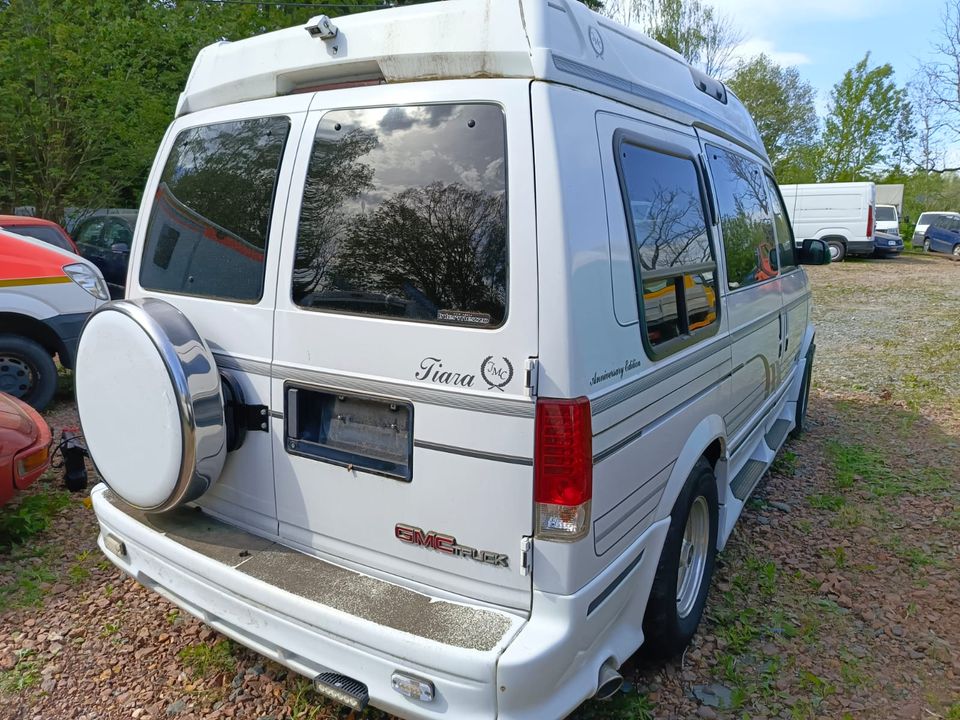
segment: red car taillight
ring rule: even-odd
[[[868,237],[873,237],[874,231],[873,206],[868,206],[868,213],[866,235]]]
[[[586,397],[572,399],[558,399],[542,398],[537,401],[534,462],[534,497],[536,505],[536,537],[544,539],[566,541],[577,540],[588,533],[590,517],[590,502],[592,498],[592,432],[590,402]]]

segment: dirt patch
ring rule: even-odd
[[[849,718],[960,719],[960,501],[960,383],[955,379],[960,339],[960,265],[943,258],[908,255],[894,260],[849,262],[810,270],[815,293],[818,352],[809,432],[788,444],[750,503],[719,562],[702,628],[682,659],[663,666],[634,657],[623,670],[628,684],[612,702],[588,702],[574,714],[579,718]],[[223,638],[115,570],[97,551],[95,517],[81,493],[55,512],[49,528],[0,559],[0,718],[347,718],[351,713],[324,703],[303,679]],[[66,396],[47,416],[56,429],[76,422]],[[31,492],[56,493],[59,481],[51,479]]]

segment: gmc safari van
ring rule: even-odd
[[[843,183],[830,183],[781,185],[780,189],[798,242],[811,238],[822,239],[828,244],[832,262],[842,261],[846,255],[872,256],[876,248],[875,236],[876,226],[876,185],[871,182],[847,182]]]
[[[93,314],[81,338],[77,374],[78,411],[103,483],[92,492],[103,552],[124,571],[229,637],[312,679],[318,692],[358,709],[368,703],[407,718],[557,718],[620,687],[619,666],[642,645],[663,656],[682,652],[700,622],[715,562],[747,500],[790,431],[803,427],[814,349],[808,281],[800,263],[830,260],[821,240],[798,247],[755,125],[735,95],[664,47],[568,0],[459,0],[358,14],[208,47],[199,53],[148,181],[133,240],[126,297]]]

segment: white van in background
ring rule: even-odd
[[[780,186],[797,242],[810,238],[822,239],[829,244],[832,262],[838,262],[848,255],[872,255],[875,249],[874,238],[875,227],[876,185],[870,181],[841,183],[797,184]]]
[[[899,216],[896,205],[888,205],[878,204],[876,207],[876,212],[875,231],[900,236],[899,223]]]

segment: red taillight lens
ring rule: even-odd
[[[536,428],[534,462],[535,485],[534,494],[537,505],[537,535],[542,538],[560,540],[575,540],[586,534],[589,526],[589,504],[592,497],[592,430],[590,404],[586,397],[572,399],[539,399],[536,408]]]
[[[873,206],[868,206],[868,213],[867,224],[866,237],[873,237],[874,233]]]

